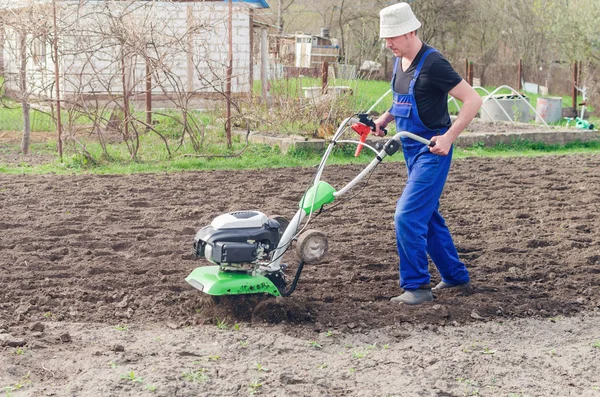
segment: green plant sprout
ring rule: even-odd
[[[317,349],[321,349],[322,347],[323,346],[316,341],[310,341],[311,348],[312,347]]]
[[[264,385],[258,380],[259,379],[255,380],[249,385],[248,390],[250,395],[254,395],[259,393],[259,389]]]
[[[319,369],[324,369],[328,367],[329,366],[325,363],[323,363],[319,365],[316,367]]]
[[[236,331],[240,331],[241,329],[241,324],[237,323],[235,323],[233,327],[234,330]]]
[[[107,365],[109,365],[112,369],[116,369],[118,367],[117,363],[116,363],[112,361],[108,362]]]
[[[157,390],[157,386],[148,384],[146,384],[145,387],[147,390],[151,392],[155,392]]]
[[[120,331],[127,331],[129,328],[125,325],[119,324],[114,327],[115,330]]]
[[[522,110],[521,109],[517,104],[516,101],[512,106],[512,117],[513,121],[521,121],[521,117],[523,114]],[[518,102],[521,103],[521,101]]]
[[[485,347],[481,352],[481,354],[487,354],[492,355],[490,354],[495,354],[496,351],[495,350],[491,350],[489,347]]]
[[[474,381],[467,378],[460,377],[455,380],[459,383],[463,383],[469,385],[478,386],[478,385],[477,381]]]
[[[143,379],[136,376],[134,372],[135,371],[131,371],[126,374],[124,374],[120,375],[120,378],[123,379],[138,383],[143,383]]]
[[[23,355],[25,353],[25,349],[22,347],[16,347],[14,351],[15,355]]]
[[[5,392],[5,397],[12,397],[12,392],[16,391],[32,384],[31,380],[29,378],[30,374],[28,373],[20,379],[17,383],[11,386],[6,386],[1,389],[0,390]]]
[[[221,356],[219,355],[211,355],[213,356],[208,356],[207,359],[209,361],[213,361],[215,362],[220,360]]]
[[[333,335],[332,331],[330,330],[328,330],[325,332],[325,336],[328,337],[332,337]]]
[[[479,385],[477,381],[476,381],[461,377],[455,379],[459,383],[467,385],[464,391],[463,396],[479,396],[479,388],[478,390]]]
[[[220,329],[224,330],[228,329],[228,323],[227,325],[226,319],[219,319],[217,316],[216,319],[216,325],[218,329]]]
[[[247,347],[249,344],[250,343],[246,340],[243,340],[239,341],[240,346],[243,348]]]
[[[484,386],[489,389],[494,389],[498,386],[496,386],[497,380],[497,378],[493,378],[492,377],[491,382],[493,384]]]
[[[271,370],[268,368],[263,366],[259,363],[257,362],[255,365],[255,366],[258,371],[268,372]]]
[[[359,359],[363,358],[368,355],[368,352],[366,352],[358,350],[353,350],[352,353],[352,358]]]
[[[208,380],[208,377],[206,373],[208,369],[204,368],[196,369],[198,370],[183,373],[182,376],[185,380],[195,383],[199,383],[204,382]]]
[[[592,345],[593,348],[599,348],[600,350],[600,340],[596,340],[598,341],[595,341]]]

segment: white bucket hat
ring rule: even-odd
[[[400,36],[416,30],[421,27],[421,24],[414,14],[409,4],[403,2],[386,7],[380,11],[380,38],[390,38]]]

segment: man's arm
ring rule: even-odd
[[[464,80],[463,80],[448,93],[453,97],[462,102],[463,106],[459,112],[458,116],[448,131],[444,135],[438,136],[434,136],[431,140],[437,142],[435,146],[430,148],[431,152],[440,155],[447,155],[453,143],[459,135],[468,125],[474,118],[482,104],[482,99],[478,93]]]

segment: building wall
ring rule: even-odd
[[[178,92],[197,93],[212,93],[225,90],[228,59],[228,3],[222,2],[172,3],[128,2],[90,2],[80,7],[78,1],[61,1],[59,10],[60,32],[60,52],[61,90],[65,95],[114,93],[118,95],[123,93],[123,58],[126,72],[126,86],[134,93],[145,92],[146,58],[150,59],[151,68],[156,74],[153,78],[153,92],[157,94]],[[247,5],[233,4],[233,66],[232,89],[233,93],[250,92],[251,22]],[[27,40],[28,50],[27,72],[29,88],[34,94],[53,97],[54,64],[52,60],[50,44],[30,35]],[[6,36],[4,55],[7,80],[7,88],[18,90],[18,75],[19,67],[18,50],[19,41],[17,32],[8,28]],[[113,18],[106,17],[107,13],[113,14]]]

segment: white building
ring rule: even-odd
[[[209,96],[225,91],[225,86],[229,52],[229,2],[212,0],[197,1],[191,0],[55,0],[57,5],[59,63],[61,96],[74,98],[91,95],[112,95],[124,92],[124,87],[133,96],[146,92],[147,77],[150,73],[153,96],[168,95],[175,92]],[[0,69],[4,69],[5,89],[17,92],[22,91],[21,79],[24,70],[28,95],[43,98],[52,98],[54,94],[55,69],[53,51],[53,0],[0,0],[0,21],[4,22],[0,30],[1,58]],[[249,93],[252,88],[252,59],[254,15],[255,9],[269,7],[265,0],[233,0],[231,17],[233,58],[231,89],[233,93]]]

